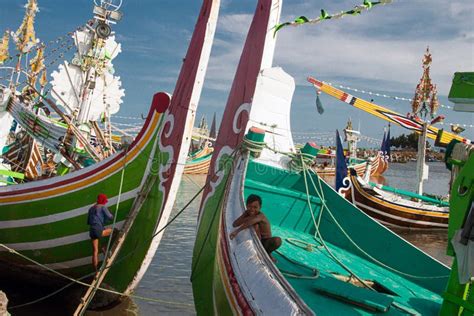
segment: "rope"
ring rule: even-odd
[[[304,249],[309,252],[314,252],[314,248],[320,249],[324,247],[322,245],[320,246],[306,242],[305,241],[294,238],[286,238],[286,240],[288,243],[300,248]]]
[[[12,309],[19,308],[37,303],[53,296],[64,290],[73,284],[77,284],[89,287],[90,284],[82,282],[81,280],[85,279],[95,274],[95,272],[86,275],[81,277],[77,280],[67,276],[36,261],[28,257],[5,245],[0,243],[0,247],[4,248],[9,252],[19,256],[26,260],[39,266],[72,282],[57,290],[52,293],[30,302],[10,307],[7,309]],[[186,306],[192,307],[194,305],[183,303],[179,303],[162,300],[131,294],[127,294],[105,288],[99,287],[98,289],[105,292],[122,296],[153,302]]]
[[[308,206],[310,210],[315,228],[316,233],[320,240],[319,240],[330,256],[337,263],[345,270],[351,275],[355,277],[362,284],[369,289],[375,291],[374,289],[364,282],[366,281],[359,277],[335,256],[326,244],[320,232],[319,227],[316,223],[313,211],[310,200],[310,196],[308,183],[306,177],[306,171],[304,161],[301,159],[302,166],[306,192]],[[325,202],[324,200],[320,195],[320,198],[324,206]]]
[[[101,277],[105,270],[106,265],[105,264],[110,252],[110,248],[112,239],[115,229],[120,204],[123,185],[124,174],[126,169],[127,149],[123,159],[123,164],[119,189],[119,191],[114,218],[112,225],[112,231],[108,240],[104,258],[100,269],[96,277],[97,278]],[[84,308],[79,315],[83,315],[93,298],[99,286],[100,282],[96,282],[93,288],[91,296],[89,295],[87,300],[84,304]],[[89,288],[93,285],[91,284]]]
[[[425,276],[419,276],[406,273],[398,270],[389,266],[378,260],[369,254],[364,250],[354,241],[352,239],[346,231],[342,227],[336,219],[328,207],[325,200],[321,199],[323,205],[327,210],[332,219],[336,225],[343,234],[350,242],[354,246],[363,254],[376,263],[392,271],[397,273],[411,278],[420,279],[431,279],[448,278],[450,275],[442,276],[431,276],[433,277]],[[315,188],[315,189],[319,196],[319,191]],[[313,170],[313,173],[317,175]],[[319,176],[318,179],[320,182]]]
[[[58,293],[75,283],[83,286],[90,287],[90,284],[79,281],[96,273],[95,272],[91,273],[76,280],[66,275],[32,259],[1,243],[0,246],[1,247],[7,250],[11,253],[17,255],[30,262],[65,279],[71,281],[68,285],[60,289],[41,298],[28,303],[23,304],[19,307],[34,304],[50,297]],[[149,298],[131,294],[127,294],[99,287],[96,289],[106,292],[122,296],[160,303],[173,304],[193,307],[193,305],[184,303],[178,303],[156,299]],[[149,242],[158,235],[179,217],[204,189],[207,186],[203,186],[191,199],[173,218],[168,221],[168,223],[152,236],[150,237]],[[108,269],[124,260],[143,246],[143,244],[137,246],[134,250],[105,268]]]
[[[219,199],[219,203],[218,206],[214,212],[209,225],[207,229],[206,234],[202,243],[201,247],[198,252],[197,258],[194,265],[193,264],[190,279],[192,282],[194,279],[195,271],[200,261],[203,250],[211,231],[211,229],[217,214],[220,213],[217,211],[221,209],[221,207],[222,199]],[[237,146],[230,155],[230,157],[234,157],[236,153],[239,148],[239,146]],[[221,171],[222,169],[226,164],[221,164],[221,165],[217,172]],[[226,181],[225,185],[227,186],[227,181],[229,181],[230,177],[231,176],[229,176]],[[204,187],[203,188],[207,186],[207,180],[206,183]],[[225,189],[223,193],[224,195],[225,193]]]
[[[245,136],[243,137],[242,148],[245,150],[247,150],[252,153],[256,155],[254,156],[259,156],[263,149],[267,147],[265,142],[260,142],[249,139]]]

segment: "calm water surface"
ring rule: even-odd
[[[87,315],[195,315],[190,279],[192,254],[196,228],[196,221],[200,198],[197,198],[179,218],[166,230],[155,257],[135,292],[136,295],[158,300],[153,302],[139,299],[127,300],[113,309],[105,312],[92,312]],[[452,259],[444,254],[447,241],[446,233],[440,233],[398,232],[401,236],[439,260],[449,265]],[[407,190],[416,190],[416,181],[415,177],[416,163],[411,162],[404,164],[391,164],[384,176],[373,179],[374,181]],[[424,187],[425,192],[438,195],[446,195],[448,191],[449,174],[443,163],[429,163],[430,169],[430,176]],[[184,175],[173,212],[177,212],[186,204],[205,183],[205,175],[192,176]],[[23,310],[20,314],[29,314],[33,311],[37,314],[61,314],[61,310],[55,301],[54,307],[49,303],[37,305],[33,309]],[[327,179],[329,183],[334,179]]]

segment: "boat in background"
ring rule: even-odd
[[[408,229],[423,229],[428,230],[448,228],[449,208],[449,203],[441,200],[423,195],[423,181],[428,179],[428,167],[425,162],[426,146],[426,138],[429,132],[434,133],[435,128],[428,125],[427,115],[431,117],[431,124],[435,123],[441,119],[435,116],[439,105],[437,97],[436,86],[432,84],[430,76],[430,67],[432,59],[428,49],[423,57],[423,74],[415,90],[415,95],[412,102],[412,111],[405,119],[387,111],[382,112],[381,107],[370,108],[370,104],[348,95],[343,95],[344,100],[351,99],[349,103],[355,106],[363,106],[365,110],[390,117],[400,124],[403,123],[409,126],[414,122],[418,123],[420,135],[418,142],[417,174],[418,178],[418,193],[370,183],[370,178],[368,172],[362,177],[352,168],[347,184],[348,188],[338,188],[339,192],[348,198],[352,203],[377,220],[387,226]],[[446,140],[460,138],[456,134],[445,135]],[[331,95],[339,94],[331,89]],[[314,83],[315,78],[309,81]]]
[[[188,156],[185,167],[184,172],[186,174],[205,174],[208,172],[213,151],[213,143],[216,138],[216,115],[214,114],[213,120],[211,126],[211,128],[208,132],[204,117],[200,125],[193,133],[193,139],[191,145],[191,152]]]
[[[344,130],[345,140],[348,144],[348,148],[347,151],[349,156],[347,160],[348,165],[355,170],[359,176],[363,176],[370,165],[370,173],[372,176],[381,175],[388,169],[389,163],[389,155],[386,154],[387,150],[386,145],[390,142],[386,142],[385,135],[379,152],[375,156],[366,158],[357,158],[357,144],[360,140],[359,136],[360,132],[353,129],[351,120],[349,120],[345,129]],[[319,175],[324,177],[336,175],[336,169],[334,162],[335,155],[331,155],[327,153],[320,155],[318,150],[318,154],[316,157],[316,163],[312,167]],[[327,158],[331,159],[330,163],[327,162]],[[326,159],[322,159],[323,156]]]
[[[348,188],[338,191],[356,206],[370,216],[388,227],[395,227],[405,229],[419,229],[432,230],[439,229],[446,230],[448,227],[449,211],[449,203],[445,201],[403,190],[381,185],[368,181],[367,176],[363,177],[358,176],[354,169],[350,168],[350,184]]]
[[[87,167],[82,165],[86,160],[74,160],[74,157],[98,158],[91,153],[57,151],[72,159],[66,160],[74,167],[68,173],[26,183],[13,184],[0,187],[0,249],[1,271],[9,277],[46,280],[43,284],[62,286],[70,281],[59,276],[54,271],[71,278],[80,279],[96,275],[91,263],[91,249],[87,223],[87,211],[95,203],[98,193],[105,193],[109,198],[108,208],[115,214],[113,226],[121,230],[103,261],[107,263],[93,281],[94,289],[99,286],[114,290],[127,295],[133,292],[155,254],[172,209],[183,171],[190,144],[192,130],[213,41],[220,4],[220,0],[204,0],[195,27],[176,85],[173,95],[162,92],[155,94],[143,127],[133,142]],[[94,7],[95,20],[80,30],[88,30],[92,43],[103,43],[100,47],[88,47],[99,54],[84,53],[80,62],[90,66],[91,56],[99,56],[99,61],[109,60],[104,41],[110,33],[109,17],[118,17],[118,7],[111,7],[109,1],[100,1],[100,5]],[[69,116],[63,116],[66,121],[57,124],[47,116],[36,113],[22,104],[26,98],[21,92],[10,89],[7,108],[17,107],[22,113],[27,113],[39,118],[36,129],[29,129],[28,125],[22,126],[28,135],[44,140],[45,146],[55,144],[46,140],[62,141],[40,132],[43,126],[49,131],[60,133]],[[59,106],[46,96],[42,96],[42,108]],[[108,305],[112,302],[96,299],[95,307]],[[82,133],[74,133],[74,138],[90,149],[81,137]],[[71,124],[66,126],[68,130],[79,127]],[[87,307],[84,299],[81,303],[83,309]],[[87,301],[93,296],[93,292],[87,295]],[[92,80],[97,77],[86,77]],[[52,123],[44,125],[40,122]]]
[[[392,315],[426,315],[438,313],[449,269],[442,264],[405,241],[372,219],[347,201],[309,169],[309,165],[317,151],[311,144],[298,152],[294,150],[289,119],[290,107],[295,85],[294,79],[280,68],[271,68],[275,41],[273,26],[278,23],[282,2],[278,0],[259,0],[232,86],[216,144],[201,204],[191,275],[196,311],[203,315],[226,314],[243,315],[311,315],[315,314],[362,315],[386,313]],[[229,236],[234,229],[232,224],[246,209],[245,200],[251,193],[263,197],[262,209],[271,224],[273,235],[281,238],[283,244],[273,256],[277,259],[275,264],[263,247],[255,229],[245,229],[232,240]]]

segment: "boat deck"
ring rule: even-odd
[[[373,286],[377,291],[370,290],[363,286],[352,277],[352,283],[359,283],[360,286],[356,286],[347,281],[349,273],[329,255],[328,251],[311,235],[277,226],[272,226],[273,235],[281,237],[283,244],[273,255],[277,260],[277,266],[298,294],[313,311],[320,315],[366,315],[373,314],[396,315],[437,315],[442,301],[441,296],[422,287],[397,274],[375,264],[369,259],[357,256],[327,242],[326,244],[333,254],[356,275],[367,281],[374,281]],[[320,275],[316,278],[310,278],[315,275],[311,269],[317,269]],[[312,244],[310,251],[305,249],[307,244]]]

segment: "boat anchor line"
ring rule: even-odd
[[[311,177],[310,177],[315,191],[320,198],[324,207],[328,212],[328,213],[336,225],[343,234],[349,241],[353,245],[363,254],[375,263],[380,265],[396,273],[410,278],[419,279],[431,279],[448,278],[450,275],[440,276],[419,276],[406,273],[389,266],[378,260],[369,254],[356,243],[343,228],[339,223],[330,210],[326,205],[326,201],[322,195],[321,197],[320,191],[316,187]],[[322,180],[317,175],[313,170],[309,169],[309,172],[312,172],[317,176],[318,182]],[[309,195],[309,187],[306,187],[308,197]],[[319,234],[319,228],[316,225],[316,230]],[[323,240],[321,235],[321,242]]]
[[[78,279],[74,279],[65,275],[38,262],[10,248],[5,245],[0,243],[0,247],[3,248],[13,254],[15,254],[35,264],[34,266],[42,267],[47,270],[64,278],[71,281],[70,283],[56,291],[42,297],[26,303],[9,307],[9,309],[14,309],[34,304],[44,300],[55,295],[64,290],[73,284],[77,284],[88,287],[91,285],[81,281],[81,280],[89,277],[93,274],[86,275]],[[131,298],[160,303],[180,305],[181,306],[194,306],[189,304],[172,302],[169,301],[151,298],[130,294],[123,293],[105,288],[100,288],[99,286],[98,290],[109,293]],[[90,263],[91,257],[87,257]],[[103,255],[100,256],[103,257]]]
[[[55,295],[69,286],[74,283],[75,283],[89,288],[92,285],[79,280],[92,275],[87,275],[78,279],[72,278],[54,269],[60,267],[53,264],[42,264],[31,258],[18,252],[15,249],[11,248],[4,244],[0,243],[0,247],[34,264],[33,265],[53,273],[72,282],[54,293]],[[179,210],[175,216],[169,220],[167,224],[154,234],[147,242],[151,240],[161,233],[176,220],[203,191],[206,186],[204,185],[189,201],[181,210]],[[162,303],[170,303],[174,304],[174,302],[169,302],[135,295],[128,293],[123,293],[104,288],[98,287],[97,290],[132,298]],[[126,259],[141,247],[144,245],[142,244],[135,247],[137,248],[111,264],[105,267],[105,269],[109,269],[114,265],[119,263]],[[52,296],[51,293],[41,298],[21,305],[24,306],[39,302]],[[84,265],[86,261],[90,264],[91,257],[76,259],[76,261],[80,265]],[[72,264],[72,261],[68,262]]]

